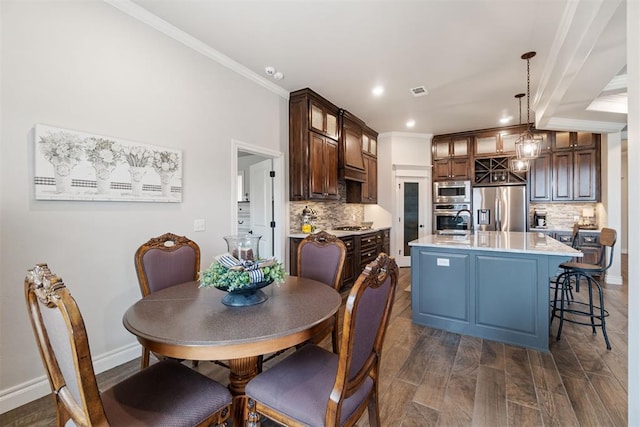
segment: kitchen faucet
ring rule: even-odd
[[[472,231],[473,225],[473,216],[472,212],[468,209],[462,209],[458,210],[453,220],[457,222],[462,212],[468,212],[469,214],[469,218],[467,226],[467,229],[469,232]]]

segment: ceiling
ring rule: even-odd
[[[271,1],[222,0],[200,1],[135,0],[128,2],[105,0],[212,57],[231,68],[286,97],[288,92],[308,87],[359,117],[378,132],[408,132],[436,134],[501,126],[499,118],[511,116],[510,124],[520,123],[519,103],[514,94],[526,92],[526,62],[520,55],[534,50],[538,54],[531,60],[531,118],[539,128],[595,131],[622,128],[626,122],[626,114],[587,110],[588,106],[602,94],[604,105],[624,98],[626,91],[626,26],[625,3],[619,0],[469,0]],[[276,80],[265,73],[266,66],[284,74],[284,79]],[[415,97],[409,89],[423,85],[429,95]],[[377,97],[371,93],[375,85],[384,85],[384,93]],[[522,100],[522,123],[527,122],[526,97]],[[604,89],[617,76],[618,84],[612,89]],[[406,121],[415,120],[414,128],[406,128]]]

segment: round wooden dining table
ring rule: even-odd
[[[331,287],[320,282],[295,276],[286,276],[284,283],[274,283],[261,290],[269,297],[265,302],[251,306],[239,307],[226,306],[220,302],[226,293],[213,288],[199,288],[197,281],[180,284],[150,294],[138,301],[125,312],[123,322],[126,329],[137,337],[139,343],[154,353],[178,359],[228,361],[230,369],[229,388],[234,397],[233,410],[233,425],[244,425],[247,411],[244,392],[247,382],[258,374],[258,357],[303,343],[329,326],[341,304],[340,294]]]

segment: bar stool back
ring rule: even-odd
[[[604,307],[604,297],[601,284],[594,276],[604,277],[604,273],[609,269],[613,262],[614,248],[617,237],[616,231],[609,228],[603,228],[600,234],[599,241],[603,248],[597,264],[570,262],[562,264],[563,272],[558,276],[554,290],[554,296],[551,302],[551,313],[550,326],[555,317],[559,318],[559,325],[556,340],[560,339],[564,321],[593,327],[591,332],[596,335],[596,328],[601,326],[607,349],[612,349],[607,335],[605,318],[610,315]],[[586,279],[588,291],[588,302],[582,302],[569,299],[568,294],[572,288],[572,283],[579,284],[582,279]],[[609,257],[607,264],[602,266],[608,251]],[[594,288],[597,292],[597,301],[594,305]]]

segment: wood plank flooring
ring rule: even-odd
[[[415,325],[411,322],[410,292],[405,291],[410,281],[410,269],[402,268],[392,318],[387,335],[381,366],[380,397],[382,426],[627,426],[627,293],[626,256],[623,256],[623,286],[604,286],[606,306],[610,314],[606,324],[613,350],[607,352],[601,331],[592,336],[590,327],[565,323],[560,342],[555,340],[557,319],[550,333],[550,354]],[[45,426],[56,425],[52,399],[48,396],[0,415],[0,426]],[[101,390],[137,371],[140,363],[137,359],[97,376]],[[228,371],[212,363],[201,363],[197,369],[223,383],[227,382]],[[369,426],[366,413],[359,422],[358,427]],[[264,426],[277,425],[265,421]],[[587,293],[582,291],[577,296],[582,297]]]

